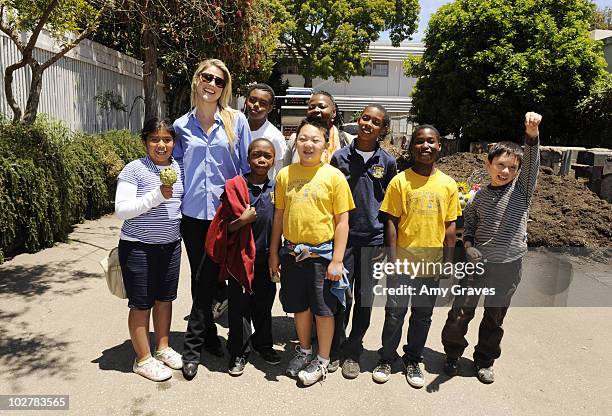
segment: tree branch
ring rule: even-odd
[[[98,27],[100,21],[94,21],[81,32],[73,41],[66,44],[61,48],[59,52],[52,57],[41,65],[42,72],[55,63],[64,56],[68,52],[72,49]],[[103,7],[100,11],[99,16],[103,15],[111,6],[112,2],[108,1]]]
[[[6,99],[9,106],[13,112],[13,121],[17,122],[21,119],[22,111],[15,99],[12,88],[13,74],[15,71],[23,67],[27,64],[23,58],[22,60],[14,64],[8,66],[5,70],[4,80],[5,94]]]
[[[48,20],[50,15],[55,7],[59,4],[59,0],[52,0],[47,7],[41,16],[39,21],[37,25],[34,29],[25,47],[22,52],[23,55],[31,56],[33,50],[36,44],[41,31]]]
[[[18,37],[14,27],[9,26],[5,26],[4,21],[4,15],[5,7],[3,4],[0,10],[0,30],[8,36],[15,44],[19,51],[23,53],[25,45]]]

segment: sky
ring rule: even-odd
[[[420,42],[424,34],[430,16],[441,6],[451,2],[450,0],[420,0],[421,10],[419,17],[419,27],[417,33],[414,34],[412,41]],[[599,8],[612,7],[612,0],[596,0],[594,1]],[[388,33],[386,32],[382,32],[380,40],[389,40]]]

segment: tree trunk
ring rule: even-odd
[[[313,78],[309,76],[304,76],[304,87],[307,88],[312,88],[312,86]]]
[[[21,61],[9,66],[5,69],[4,82],[5,95],[8,104],[13,112],[13,122],[17,122],[21,120],[22,112],[14,97],[13,90],[12,91],[13,74],[16,70],[25,66],[27,62]]]
[[[159,117],[157,89],[157,62],[158,58],[157,47],[157,40],[153,23],[149,20],[148,16],[155,16],[149,9],[153,6],[147,0],[145,8],[145,16],[143,16],[143,25],[141,35],[142,45],[144,58],[143,71],[143,83],[145,99],[145,120],[155,117]]]
[[[169,116],[173,118],[177,118],[189,110],[189,102],[190,84],[182,84],[177,90],[173,91],[170,97],[170,112]]]
[[[36,119],[42,86],[43,76],[43,71],[38,63],[29,64],[32,72],[32,77],[30,86],[30,90],[24,115],[22,121],[26,124],[33,124]]]

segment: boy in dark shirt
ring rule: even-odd
[[[351,333],[345,343],[345,328],[349,321],[351,305],[347,303],[346,311],[337,317],[332,355],[337,350],[342,342],[342,353],[345,358],[342,368],[342,375],[350,380],[356,378],[360,372],[359,360],[363,350],[363,339],[370,323],[373,298],[372,290],[373,282],[371,270],[373,261],[383,257],[385,214],[379,211],[389,182],[397,173],[396,159],[380,147],[378,139],[384,136],[388,130],[390,122],[386,109],[379,105],[369,105],[363,111],[358,121],[358,129],[357,138],[349,145],[335,152],[330,164],[339,169],[346,177],[352,193],[356,208],[349,213],[349,237],[344,259],[344,264],[349,273],[349,280],[353,288],[355,303],[353,310]],[[362,275],[362,269],[371,271]]]
[[[251,224],[252,232],[256,251],[254,277],[252,287],[253,293],[249,294],[235,279],[229,279],[228,290],[228,299],[229,305],[228,314],[229,332],[227,346],[231,357],[229,363],[229,373],[235,376],[242,375],[250,351],[249,340],[254,350],[267,362],[274,365],[280,363],[280,356],[272,349],[271,312],[276,293],[276,284],[270,280],[268,265],[268,250],[274,211],[273,193],[275,185],[274,180],[268,179],[268,171],[273,167],[275,156],[274,146],[267,138],[254,139],[248,150],[248,160],[251,171],[244,176],[249,190],[249,206],[238,219],[234,220],[228,227],[228,232],[235,232],[247,224]],[[255,331],[251,336],[251,321],[252,320]]]

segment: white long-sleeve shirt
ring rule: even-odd
[[[115,200],[115,214],[124,221],[121,231],[121,239],[131,241],[138,241],[149,244],[163,244],[177,241],[180,237],[181,201],[183,194],[183,188],[179,165],[174,160],[171,166],[156,166],[149,158],[145,157],[129,163],[122,171],[119,176]],[[160,169],[161,170],[170,167],[177,172],[178,181],[173,185],[173,196],[166,200],[161,193]]]

